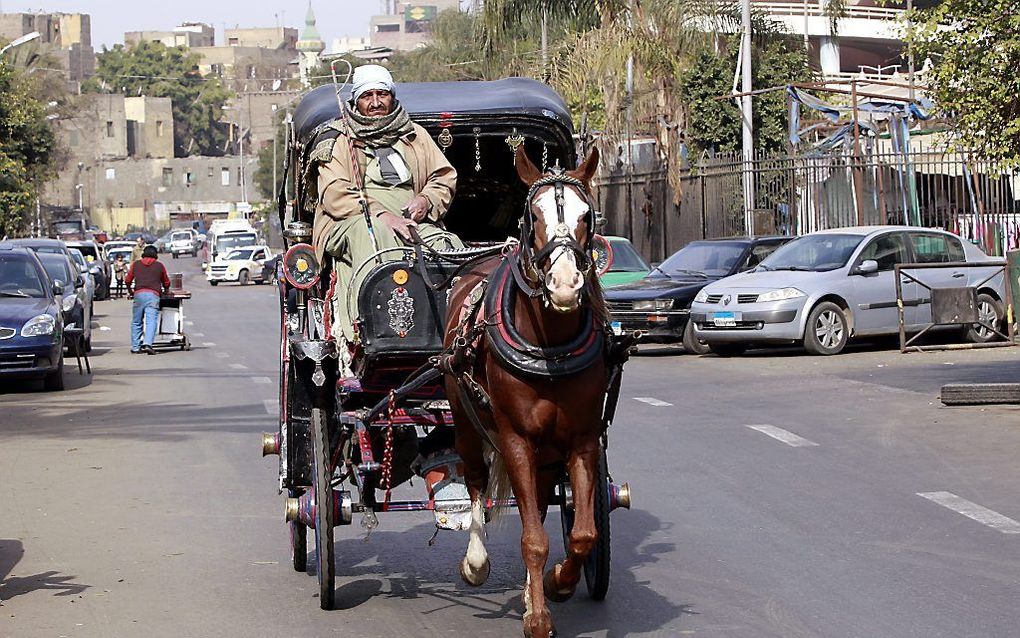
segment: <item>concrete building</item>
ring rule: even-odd
[[[215,31],[209,24],[195,22],[181,24],[169,31],[133,31],[124,33],[124,41],[126,45],[132,45],[144,41],[159,42],[168,47],[184,46],[188,48],[201,47],[210,47],[215,45]]]
[[[142,97],[124,97],[124,110],[127,127],[127,156],[142,158],[170,158],[174,156],[174,146],[172,106],[170,98]]]
[[[344,54],[363,50],[371,47],[369,37],[343,37],[343,38],[333,38],[330,54]]]
[[[38,30],[41,36],[37,41],[41,52],[52,56],[65,72],[65,76],[73,92],[78,92],[80,83],[95,74],[95,54],[91,40],[91,23],[89,14],[75,13],[2,13],[0,17],[0,38],[10,41]]]
[[[460,0],[427,0],[422,4],[393,0],[383,0],[384,14],[371,17],[369,38],[372,47],[384,47],[397,51],[405,51],[417,48],[431,41],[432,24],[438,12],[449,9],[461,10]]]
[[[274,27],[272,28],[242,28],[226,29],[224,37],[226,46],[257,47],[272,49],[279,49],[296,50],[298,39],[298,29],[287,27]]]
[[[310,0],[305,21],[305,28],[297,44],[297,48],[300,54],[300,77],[302,85],[306,87],[310,85],[309,72],[320,65],[322,54],[326,47],[316,27],[316,21]]]
[[[195,47],[191,51],[202,56],[198,70],[204,75],[212,74],[227,81],[228,87],[235,91],[258,90],[262,87],[272,90],[275,79],[283,83],[298,75],[298,54],[296,50],[241,46],[218,46],[216,47]]]
[[[246,153],[256,153],[264,146],[272,143],[277,130],[278,115],[282,117],[282,111],[293,109],[304,92],[298,89],[273,91],[252,91],[240,93],[225,106],[223,121],[228,122],[238,130],[244,130],[246,134]]]

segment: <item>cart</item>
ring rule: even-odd
[[[191,292],[172,289],[161,297],[159,303],[159,313],[158,328],[152,346],[156,348],[178,349],[186,351],[191,349],[190,341],[185,330],[185,324],[184,301],[191,298]]]

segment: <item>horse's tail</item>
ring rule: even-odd
[[[508,508],[504,503],[513,495],[511,482],[506,467],[504,458],[500,452],[494,449],[486,443],[485,445],[488,464],[488,477],[486,493],[486,497],[493,502],[493,506],[489,511],[489,523],[495,523]]]

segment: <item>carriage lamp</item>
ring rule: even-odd
[[[592,240],[592,258],[598,276],[601,276],[610,270],[613,262],[613,251],[610,243],[606,238],[598,234],[594,234]]]
[[[262,456],[279,455],[281,450],[280,438],[280,434],[278,433],[263,433],[262,438]]]
[[[321,268],[317,260],[312,246],[302,243],[294,246],[289,249],[283,259],[283,267],[285,278],[293,287],[303,290],[310,288],[317,283],[321,272]]]

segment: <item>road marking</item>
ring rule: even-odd
[[[203,337],[205,336],[204,333],[198,332],[194,332],[190,334],[195,337]]]
[[[259,384],[271,384],[272,380],[268,377],[251,377],[252,382]]]
[[[194,325],[193,321],[187,320],[184,322],[186,326],[192,326]]]
[[[215,347],[217,343],[213,342],[202,342],[202,346],[207,347]]]
[[[217,352],[216,351],[215,356],[219,358],[227,358],[230,356],[229,353],[223,352]]]
[[[264,407],[267,414],[274,415],[278,414],[279,410],[279,399],[268,399],[263,401]]]
[[[673,404],[650,397],[634,397],[635,400],[657,407],[668,407],[673,405]]]
[[[950,492],[939,491],[935,492],[916,493],[917,495],[936,503],[946,508],[1006,534],[1020,534],[1020,522],[1010,518],[958,496]]]
[[[99,326],[98,330],[99,329],[101,331],[110,331],[111,329],[110,327],[104,326]]]
[[[234,369],[243,370],[247,369],[247,366],[243,364],[237,363],[233,363],[229,366]]]
[[[747,425],[746,427],[760,432],[793,447],[801,447],[818,446],[818,444],[781,428],[765,424],[759,424],[755,425]]]

